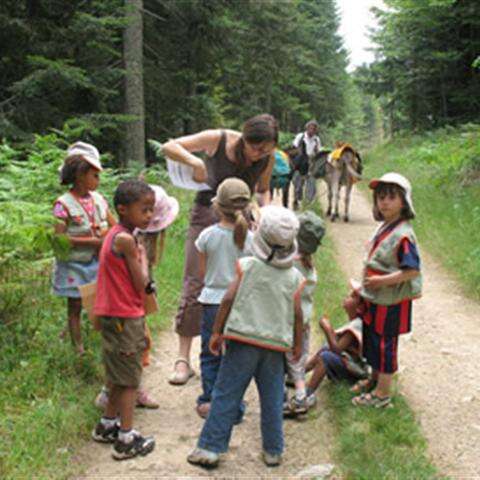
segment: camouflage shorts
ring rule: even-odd
[[[102,333],[103,359],[106,372],[106,381],[114,385],[119,386],[136,388],[139,386],[142,372],[142,355],[146,347],[145,324],[144,317],[134,318],[101,317]]]

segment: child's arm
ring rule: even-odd
[[[294,343],[292,359],[295,362],[299,360],[302,352],[303,323],[303,314],[301,306],[301,292],[302,288],[297,291],[294,297]]]
[[[403,269],[405,270],[400,270],[384,275],[374,275],[366,277],[364,281],[364,287],[375,290],[385,286],[389,286],[408,281],[418,276],[421,273],[417,270],[413,269]]]
[[[78,246],[91,246],[95,247],[100,248],[103,240],[101,238],[94,236],[85,236],[79,237],[67,235],[68,240],[73,247]],[[54,231],[56,235],[65,235],[67,231],[67,226],[65,222],[60,222],[54,225]]]
[[[117,224],[117,222],[114,216],[111,212],[108,208],[106,217],[109,227],[112,227]]]
[[[205,276],[206,271],[207,257],[206,253],[205,253],[198,251],[198,258],[199,266],[198,270],[199,274],[199,278],[203,280]]]
[[[212,334],[209,345],[210,351],[215,355],[219,355],[221,350],[222,342],[222,335],[226,321],[230,312],[238,290],[241,281],[241,277],[240,273],[230,285],[222,300],[216,316],[212,331]]]
[[[146,285],[149,281],[148,270],[148,263],[145,250],[142,244],[137,246],[134,238],[131,234],[124,232],[120,232],[115,238],[113,247],[116,252],[124,255],[128,269],[131,275],[133,284],[138,293],[144,293]]]
[[[327,318],[323,317],[325,318],[320,319],[319,324],[325,335],[327,340],[327,342],[331,351],[337,354],[340,354],[348,348],[352,343],[357,341],[353,334],[348,331],[343,334],[337,342],[335,333],[332,327]]]

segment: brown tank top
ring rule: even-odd
[[[253,194],[256,184],[260,177],[267,167],[269,162],[269,156],[266,156],[246,167],[243,167],[229,160],[226,154],[226,132],[222,131],[218,147],[213,156],[206,161],[207,175],[207,183],[212,190],[198,192],[195,201],[202,205],[210,206],[212,198],[216,195],[216,191],[219,185],[224,179],[232,177],[239,178],[246,182]]]

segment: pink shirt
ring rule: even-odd
[[[104,240],[100,253],[99,262],[99,267],[97,281],[97,292],[94,310],[95,315],[99,316],[103,316],[127,318],[136,318],[145,316],[143,293],[139,293],[135,288],[125,259],[123,255],[116,253],[113,249],[113,243],[116,235],[122,232],[127,232],[131,234],[123,225],[118,224],[111,228]]]
[[[90,193],[83,197],[75,197],[90,218],[93,218],[95,211],[95,206],[93,198]],[[64,220],[68,219],[69,215],[68,211],[61,202],[57,201],[54,205],[53,211],[53,215],[57,218]],[[102,197],[106,207],[108,210],[108,205],[106,200]]]

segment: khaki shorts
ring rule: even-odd
[[[102,317],[101,319],[102,333],[103,359],[106,371],[106,380],[116,386],[137,388],[139,386],[142,372],[142,355],[146,347],[145,328],[145,324],[144,317],[134,318]]]

